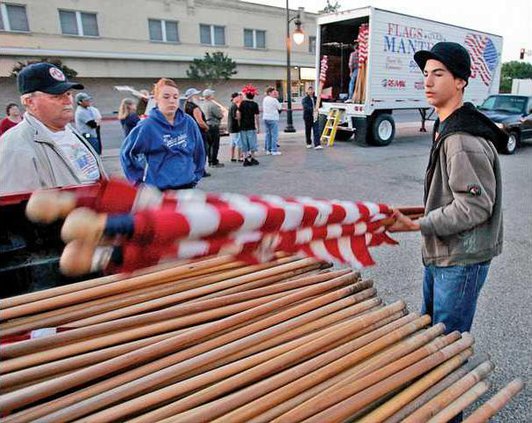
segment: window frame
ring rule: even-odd
[[[210,24],[206,24],[200,23],[200,44],[203,45],[213,46],[218,47],[222,46],[227,46],[226,33],[226,26],[220,25]],[[210,43],[205,43],[201,41],[201,27],[204,26],[209,27],[210,31]],[[222,44],[216,44],[215,41],[215,28],[221,28],[223,29],[224,43]]]
[[[148,18],[148,33],[150,42],[159,43],[176,44],[180,44],[179,29],[179,21],[175,20],[170,20],[158,18]],[[162,40],[156,40],[151,38],[150,27],[150,21],[156,21],[160,23],[161,27]],[[169,41],[167,37],[167,23],[175,23],[176,27],[177,40],[174,41],[172,40]]]
[[[259,29],[245,28],[243,30],[244,47],[247,48],[252,49],[265,50],[266,48],[266,30]],[[264,46],[260,48],[257,44],[257,33],[261,31],[264,35]],[[245,42],[246,38],[245,35],[246,31],[251,31],[252,33],[252,46],[246,46]]]
[[[66,36],[78,37],[95,38],[100,38],[100,30],[98,22],[98,12],[92,12],[77,10],[66,9],[58,8],[59,22],[60,29],[61,31],[61,35]],[[63,27],[61,21],[61,12],[65,12],[74,13],[75,17],[77,30],[77,34],[71,34],[63,32]],[[96,25],[97,35],[86,35],[83,27],[82,14],[94,15],[96,20]]]
[[[316,52],[316,45],[317,39],[316,41],[316,36],[309,36],[309,47],[308,52],[312,54],[315,54]],[[310,41],[313,40],[313,42]]]
[[[2,21],[3,29],[0,29],[0,32],[7,32],[22,33],[26,34],[31,32],[27,12],[27,4],[9,3],[2,2],[0,5],[0,20]],[[28,30],[12,29],[11,24],[7,8],[9,6],[22,7],[24,11],[25,18]]]

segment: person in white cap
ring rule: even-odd
[[[209,128],[208,131],[210,140],[207,155],[210,167],[224,167],[224,164],[220,163],[218,159],[218,155],[220,143],[220,124],[223,114],[221,107],[215,102],[213,96],[215,91],[211,89],[205,89],[203,92],[203,96],[205,100],[203,109],[204,109],[207,124]]]
[[[101,155],[102,151],[102,147],[98,135],[98,130],[101,120],[101,115],[97,109],[91,106],[92,97],[85,92],[81,92],[76,95],[75,100],[77,106],[75,114],[75,123],[78,130],[89,142],[93,147],[97,153]]]

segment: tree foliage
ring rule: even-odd
[[[223,52],[218,52],[210,53],[208,51],[202,59],[194,59],[186,73],[189,78],[198,81],[207,83],[208,85],[212,85],[218,82],[228,80],[237,73],[236,68],[236,63]]]
[[[332,0],[327,0],[327,3],[323,10],[319,11],[319,13],[333,13],[339,11],[340,7],[341,7],[338,1],[336,0],[334,0],[334,4],[332,1]]]
[[[512,61],[503,63],[501,70],[500,93],[507,93],[511,92],[512,82],[513,79],[528,79],[532,78],[532,64],[527,62],[517,61]]]
[[[25,67],[31,64],[45,62],[50,63],[58,67],[66,75],[67,79],[71,79],[76,77],[78,73],[77,71],[63,64],[59,58],[45,58],[38,60],[31,60],[24,62],[18,61],[13,67],[11,72],[11,76],[16,78],[19,72]]]

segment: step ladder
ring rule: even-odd
[[[321,143],[331,147],[333,146],[336,135],[337,129],[340,122],[341,115],[344,110],[336,108],[331,108],[328,113],[323,131],[320,140]]]

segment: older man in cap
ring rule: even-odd
[[[432,148],[425,178],[425,216],[415,222],[396,211],[397,222],[389,229],[393,231],[421,231],[424,271],[422,312],[431,315],[433,324],[443,322],[448,333],[457,330],[461,332],[470,331],[480,290],[485,282],[492,258],[501,253],[503,238],[501,170],[496,147],[506,139],[504,133],[470,103],[464,103],[463,97],[471,72],[470,56],[466,49],[459,44],[451,42],[439,42],[429,51],[418,51],[413,57],[423,72],[426,99],[439,115],[434,127]]]
[[[224,165],[218,161],[218,156],[220,141],[220,124],[223,117],[223,113],[221,107],[214,100],[214,95],[215,91],[211,89],[205,89],[203,92],[203,96],[205,101],[203,107],[205,114],[208,127],[209,139],[209,149],[207,153],[210,168],[211,167],[224,167]]]
[[[93,182],[105,177],[103,166],[98,155],[90,144],[69,124],[74,118],[72,89],[84,89],[81,84],[68,81],[62,71],[54,65],[43,62],[30,65],[21,70],[17,78],[18,89],[21,94],[21,102],[26,109],[23,121],[0,138],[0,194],[32,191],[36,189],[80,184]]]

